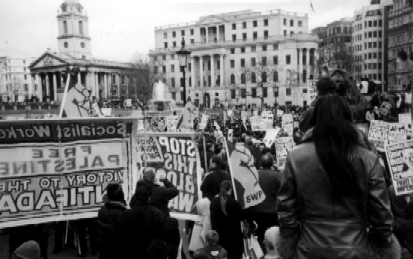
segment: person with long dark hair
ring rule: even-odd
[[[219,243],[228,253],[228,259],[241,259],[243,251],[243,234],[241,230],[241,222],[246,219],[246,213],[242,208],[239,202],[238,202],[232,197],[233,193],[233,188],[231,182],[226,180],[221,183],[219,195],[215,196],[211,201],[210,210],[211,224],[212,230],[216,230],[220,238]]]
[[[392,234],[392,225],[393,219],[382,167],[376,154],[369,149],[361,133],[352,123],[352,113],[347,101],[343,97],[335,96],[324,96],[319,99],[315,107],[313,115],[309,123],[310,128],[303,137],[302,143],[289,152],[283,175],[284,179],[278,192],[277,205],[282,240],[278,247],[282,258],[327,258],[331,259],[344,258],[400,258],[401,253],[399,244]]]

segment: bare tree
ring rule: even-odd
[[[130,76],[131,80],[131,85],[136,91],[136,98],[140,101],[140,106],[147,105],[148,101],[152,99],[153,91],[154,84],[160,80],[164,81],[165,76],[163,72],[163,67],[164,63],[163,60],[157,60],[151,59],[146,55],[140,54],[136,54],[131,61],[132,71]]]
[[[273,61],[270,57],[262,55],[257,56],[252,58],[250,66],[245,66],[241,68],[241,85],[245,85],[245,98],[247,99],[246,95],[251,97],[260,99],[261,106],[261,110],[263,109],[264,99],[265,98],[264,94],[264,88],[270,85],[274,80],[274,75],[278,76],[277,66],[273,62]],[[251,87],[248,87],[248,85],[255,85],[258,91],[254,95]],[[274,83],[274,87],[278,86]],[[244,91],[243,88],[241,88],[241,91]]]

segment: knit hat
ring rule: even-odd
[[[111,183],[107,186],[106,191],[107,189],[107,197],[109,200],[110,201],[115,201],[122,202],[125,200],[124,193],[120,184],[115,183]]]
[[[40,259],[40,248],[38,244],[34,241],[28,241],[24,243],[15,250],[12,256],[12,259]]]

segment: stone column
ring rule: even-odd
[[[216,26],[216,33],[217,37],[216,38],[218,43],[219,39],[219,26],[220,25]]]
[[[53,73],[53,101],[56,102],[57,100],[57,82],[56,73]]]
[[[206,44],[209,44],[208,39],[208,27],[206,27]]]
[[[224,56],[222,53],[220,56],[220,86],[223,87],[224,85]]]
[[[310,68],[310,48],[307,48],[306,64],[306,75],[307,73],[306,77],[309,78],[310,70],[309,72]]]
[[[37,80],[39,95],[38,94],[39,100],[41,103],[43,100],[43,92],[42,83],[41,76],[39,73],[38,75],[34,75],[37,76]]]
[[[45,75],[46,91],[46,95],[49,99],[50,102],[50,87],[49,76],[47,72]]]
[[[102,73],[103,79],[103,89],[104,87],[103,96],[104,98],[108,99],[108,86],[107,77],[106,73]]]
[[[117,80],[116,79],[117,87],[117,94],[119,100],[122,96],[121,93],[121,87],[122,89],[121,84],[120,75],[117,73],[115,76]]]
[[[199,59],[200,67],[200,87],[203,87],[203,59],[202,55],[198,58],[201,58]]]
[[[100,93],[100,89],[98,77],[98,72],[95,72],[94,79],[95,77],[95,88],[94,86],[95,91],[95,95],[97,102],[100,98],[99,93]]]
[[[297,71],[300,76],[302,73],[302,51],[299,47],[297,50],[298,50],[298,60]],[[301,75],[300,77],[299,75],[300,79],[298,83],[302,82],[301,81]]]
[[[195,58],[193,55],[191,58],[191,86],[194,87],[195,87],[195,81],[196,83],[195,76]]]
[[[80,84],[81,84],[81,73],[80,70],[77,76],[77,81],[78,79],[77,83]]]
[[[96,87],[95,76],[95,72],[89,72],[88,75],[90,78],[90,86],[88,88],[92,90],[91,97],[96,97]],[[93,101],[93,98],[92,99]]]
[[[35,88],[36,76],[35,74],[31,74],[31,89],[29,89],[29,91],[31,94],[32,95],[36,94],[35,93]],[[31,99],[31,96],[30,97]]]
[[[211,69],[211,74],[210,72],[211,78],[211,87],[214,87],[215,85],[215,80],[214,65],[214,55],[212,55],[214,54],[210,55]]]

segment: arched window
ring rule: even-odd
[[[241,74],[241,84],[245,84],[246,82],[245,74],[243,74],[245,73]]]
[[[231,74],[230,80],[231,82],[231,84],[235,84],[235,75]]]
[[[69,33],[68,32],[67,21],[63,21],[64,33],[65,34]]]
[[[273,77],[274,82],[278,82],[278,73],[279,72],[275,71],[274,70]]]
[[[81,21],[79,21],[79,32],[82,36],[83,34],[83,22]]]
[[[256,76],[255,72],[252,72],[251,77],[251,83],[256,83]]]
[[[173,78],[171,78],[171,87],[175,87],[175,79]]]
[[[261,77],[261,81],[262,83],[266,83],[267,81],[267,76],[266,72],[262,72]]]

